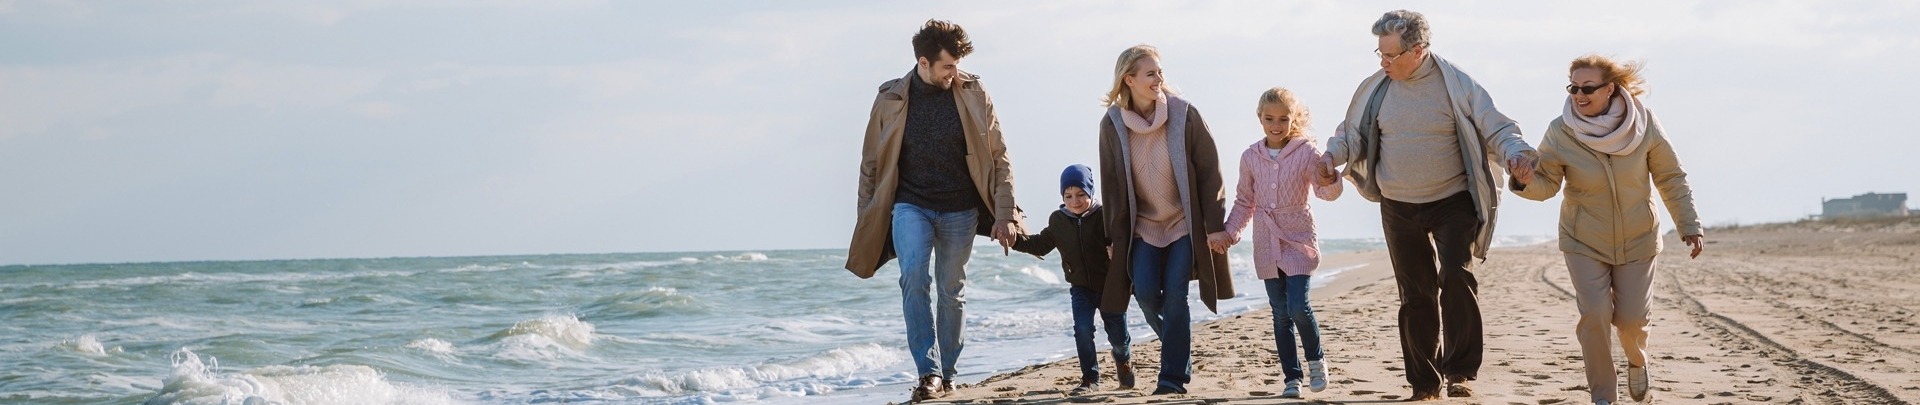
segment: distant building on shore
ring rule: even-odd
[[[1907,195],[1903,193],[1867,193],[1848,198],[1838,199],[1823,199],[1823,212],[1821,217],[1827,219],[1884,217],[1891,216],[1908,216],[1910,211],[1906,205]]]

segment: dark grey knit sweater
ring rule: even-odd
[[[969,174],[966,159],[968,153],[961,120],[953,93],[923,81],[913,74],[910,86],[906,120],[898,165],[900,180],[896,194],[896,201],[940,212],[953,212],[976,209],[983,204]]]

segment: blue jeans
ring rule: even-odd
[[[1192,236],[1185,236],[1164,247],[1156,247],[1138,238],[1133,238],[1131,252],[1131,273],[1135,297],[1149,326],[1160,338],[1162,345],[1158,386],[1185,393],[1184,385],[1191,382],[1191,362],[1192,340],[1188,296],[1193,263]]]
[[[1317,322],[1310,306],[1308,295],[1310,275],[1295,275],[1264,280],[1273,316],[1274,334],[1278,353],[1284,375],[1287,380],[1303,379],[1299,349],[1304,349],[1306,361],[1320,361],[1323,357]],[[1296,328],[1299,336],[1299,346],[1294,345]]]
[[[965,268],[971,254],[977,215],[976,211],[938,212],[905,203],[896,203],[893,210],[892,237],[901,270],[900,283],[910,356],[915,363],[917,376],[938,375],[950,381],[955,373],[955,364],[964,346],[963,331]],[[937,279],[939,295],[937,324],[930,290]],[[937,339],[938,351],[934,348]]]
[[[1099,373],[1094,341],[1095,327],[1095,316],[1100,306],[1102,294],[1079,286],[1069,288],[1074,324],[1073,328],[1080,367],[1085,381],[1097,381]],[[1105,328],[1108,340],[1112,348],[1112,355],[1116,364],[1127,363],[1130,359],[1130,337],[1126,324],[1124,312],[1114,313],[1099,311],[1099,316]]]

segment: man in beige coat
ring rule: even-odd
[[[958,61],[973,51],[962,27],[946,21],[929,20],[913,38],[917,66],[904,77],[887,81],[879,87],[865,134],[858,187],[857,220],[845,268],[862,278],[871,278],[888,259],[900,258],[903,305],[910,354],[920,379],[912,394],[915,401],[941,397],[951,390],[955,364],[964,345],[963,334],[965,271],[975,234],[989,234],[1006,247],[1025,232],[1019,208],[1015,205],[1010,165],[993,106],[978,77],[958,70]],[[931,291],[937,282],[937,319]]]
[[[1399,325],[1406,379],[1413,388],[1412,400],[1438,399],[1443,382],[1449,397],[1472,396],[1469,381],[1475,379],[1483,358],[1484,340],[1472,260],[1484,259],[1494,231],[1503,166],[1526,178],[1535,166],[1536,153],[1520,136],[1518,125],[1498,110],[1484,88],[1450,62],[1428,51],[1430,34],[1426,18],[1418,13],[1400,9],[1386,14],[1372,26],[1382,69],[1361,83],[1334,138],[1329,140],[1323,171],[1345,163],[1345,174],[1364,198],[1380,203],[1386,243],[1400,292]],[[1323,186],[1337,180],[1329,173],[1322,172]]]

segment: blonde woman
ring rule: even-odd
[[[1148,323],[1162,341],[1161,366],[1154,394],[1184,393],[1191,378],[1191,331],[1187,282],[1199,281],[1202,301],[1213,311],[1219,298],[1234,296],[1225,251],[1232,241],[1224,230],[1225,196],[1216,146],[1198,110],[1167,90],[1158,50],[1145,44],[1125,49],[1116,62],[1113,85],[1103,101],[1108,107],[1101,121],[1099,142],[1102,198],[1107,205],[1107,231],[1113,243],[1111,268],[1102,304],[1104,312],[1121,313],[1127,308],[1125,291],[1131,291]]]
[[[1564,253],[1581,315],[1575,331],[1583,354],[1591,395],[1595,405],[1617,402],[1617,377],[1611,355],[1610,329],[1616,329],[1623,352],[1627,358],[1629,395],[1635,402],[1646,402],[1651,394],[1646,347],[1650,289],[1654,278],[1655,260],[1663,245],[1655,217],[1655,190],[1669,212],[1682,240],[1692,247],[1689,258],[1698,256],[1704,248],[1704,237],[1684,171],[1661,126],[1639,98],[1644,92],[1639,63],[1622,64],[1597,54],[1575,58],[1570,67],[1568,95],[1562,115],[1550,124],[1541,148],[1542,162],[1531,178],[1515,177],[1512,189],[1523,198],[1544,201],[1563,187],[1567,190],[1561,209],[1559,247]]]

